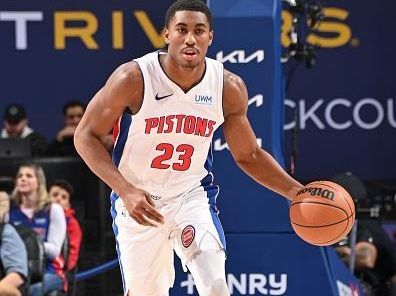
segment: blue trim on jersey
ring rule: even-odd
[[[118,167],[122,156],[126,141],[128,137],[129,129],[131,125],[132,121],[132,117],[131,114],[124,112],[121,118],[118,137],[117,142],[113,150],[112,157],[113,163],[114,163],[116,167]]]
[[[128,291],[125,291],[126,287],[125,286],[125,281],[123,269],[120,256],[119,244],[117,238],[118,232],[118,228],[115,222],[115,221],[117,214],[115,207],[115,203],[118,198],[119,198],[117,194],[113,192],[112,192],[110,196],[111,206],[110,211],[113,221],[112,226],[113,230],[116,240],[116,249],[118,257],[118,259],[120,267],[122,280],[124,295]]]
[[[209,173],[211,173],[212,169],[213,161],[213,156],[212,143],[211,143],[209,148],[207,158],[205,162],[204,167],[208,172]]]
[[[208,173],[201,181],[201,185],[206,193],[207,194],[208,202],[210,206],[210,211],[212,218],[214,224],[218,233],[221,242],[223,246],[224,250],[226,250],[226,244],[224,232],[218,214],[219,212],[216,205],[216,200],[219,193],[219,186],[213,184],[213,174],[211,173],[212,169],[213,160],[213,156],[212,143],[208,152],[208,156],[204,166]]]
[[[213,184],[204,186],[201,180],[201,183],[207,195],[210,211],[212,218],[214,224],[217,231],[224,250],[226,250],[226,244],[224,231],[223,229],[218,215],[219,211],[216,205],[216,200],[219,193],[219,186]],[[206,176],[203,180],[207,178]],[[211,174],[208,176],[212,176]]]

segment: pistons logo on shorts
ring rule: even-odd
[[[187,248],[191,245],[195,237],[195,228],[191,225],[187,225],[183,230],[181,234],[181,241],[184,247]]]

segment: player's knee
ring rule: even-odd
[[[214,281],[208,286],[207,287],[207,291],[205,295],[203,296],[230,296],[230,295],[226,281],[223,279],[219,279]]]

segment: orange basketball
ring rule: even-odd
[[[321,246],[325,246],[333,244],[339,241],[349,233],[354,223],[355,217],[355,208],[353,200],[346,190],[341,186],[333,182],[327,181],[316,181],[306,185],[303,189],[298,192],[291,205],[290,210],[290,218],[291,224],[297,235],[310,244]]]

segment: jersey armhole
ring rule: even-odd
[[[141,76],[142,84],[143,82],[142,92],[142,96],[141,100],[140,105],[137,109],[136,113],[133,113],[131,106],[129,106],[123,111],[133,116],[138,115],[144,104],[145,98],[146,79],[141,66],[137,59],[133,60],[136,64]]]

